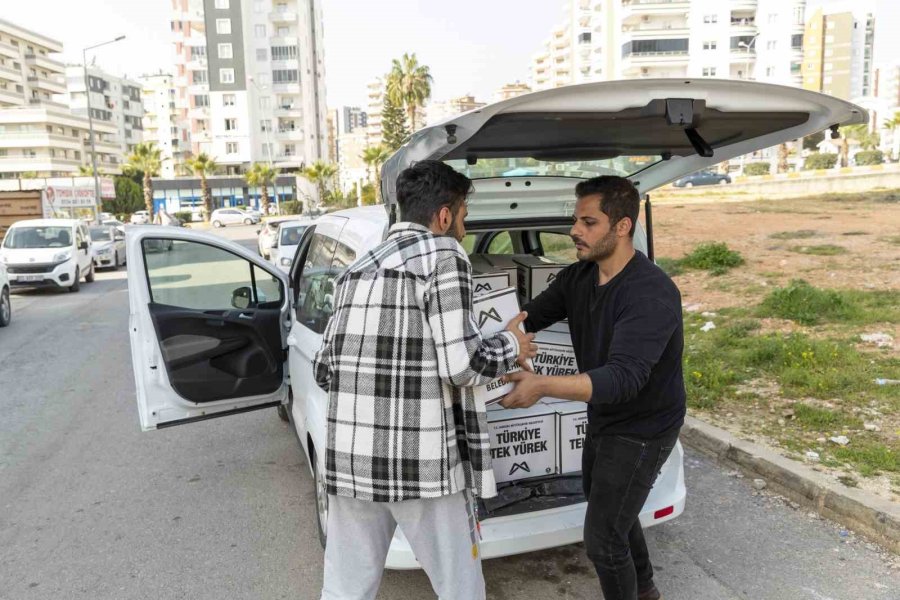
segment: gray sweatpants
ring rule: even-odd
[[[464,493],[460,493],[433,499],[421,499],[392,503],[379,503],[329,495],[329,500],[322,600],[372,600],[376,597],[383,572],[385,561],[396,526],[400,526],[440,600],[485,600],[485,588],[477,539],[472,529],[473,522]]]

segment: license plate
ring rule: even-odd
[[[43,276],[41,275],[18,275],[18,281],[25,282],[30,282],[43,281]]]

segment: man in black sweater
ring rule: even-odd
[[[603,176],[580,182],[576,188],[577,201],[571,233],[579,261],[560,272],[547,290],[525,306],[527,331],[534,332],[567,318],[580,374],[560,377],[540,376],[524,371],[505,376],[517,386],[501,403],[508,408],[526,408],[545,396],[588,403],[588,428],[582,459],[584,489],[588,504],[584,533],[586,553],[595,566],[605,600],[655,600],[660,598],[638,516],[658,474],[674,446],[685,415],[685,391],[682,371],[683,331],[680,291],[664,272],[634,248],[633,237],[639,212],[639,193],[626,178]]]

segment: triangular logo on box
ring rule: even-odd
[[[548,276],[547,281],[548,283],[553,281],[556,279],[557,275],[556,273],[552,273]]]
[[[496,308],[492,307],[489,311],[481,311],[479,315],[479,328],[483,328],[486,322],[490,319],[500,322],[503,322]]]
[[[478,293],[482,291],[492,291],[492,287],[490,283],[481,283],[476,285],[475,289],[475,293]]]
[[[510,470],[509,474],[510,476],[517,472],[517,471],[521,470],[527,473],[530,473],[530,468],[526,460],[521,463],[514,463]]]

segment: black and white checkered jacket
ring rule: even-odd
[[[336,304],[314,364],[317,384],[328,393],[326,467],[327,493],[380,502],[445,496],[468,488],[484,498],[496,495],[484,402],[476,402],[472,386],[485,384],[515,368],[519,348],[515,336],[505,331],[486,339],[482,337],[472,311],[473,297],[470,260],[458,242],[450,237],[435,236],[426,228],[412,223],[400,223],[391,228],[387,240],[355,262],[338,278]]]

